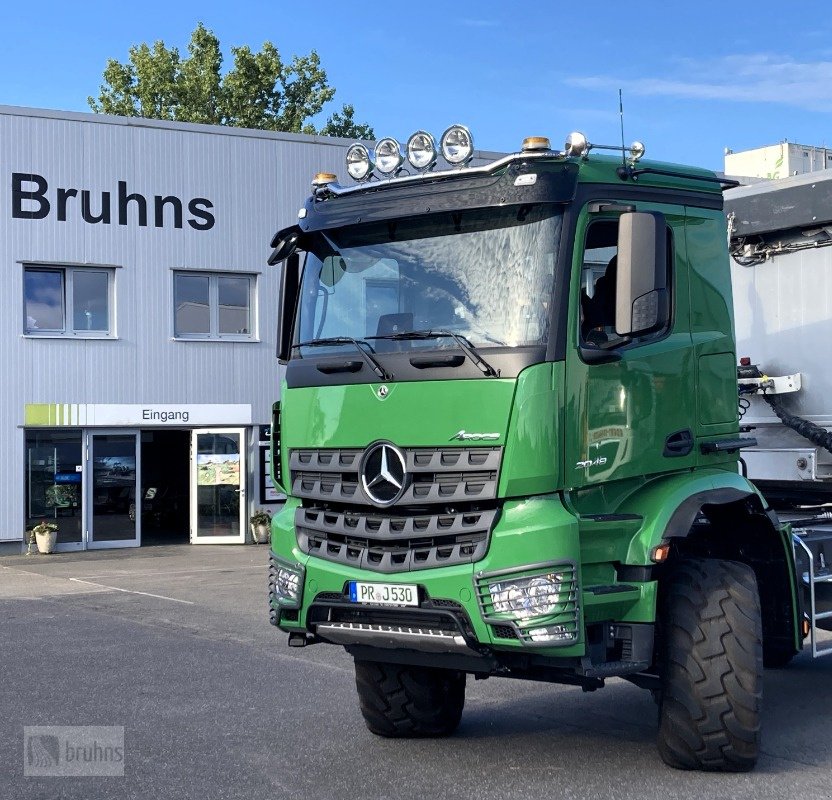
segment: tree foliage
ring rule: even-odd
[[[333,113],[319,131],[311,121],[335,95],[315,50],[304,56],[293,56],[290,63],[284,62],[277,48],[268,40],[257,53],[245,45],[231,48],[234,63],[230,71],[222,72],[223,59],[218,38],[200,22],[191,35],[187,56],[181,57],[177,47],[167,47],[161,39],[150,45],[144,43],[130,47],[128,62],[108,59],[97,100],[90,96],[87,101],[94,112],[114,115],[224,125],[278,131],[373,139],[374,131],[368,124],[355,122],[353,106],[345,104],[341,110]]]

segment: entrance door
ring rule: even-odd
[[[245,429],[203,429],[192,431],[191,459],[191,542],[197,544],[244,543],[246,515],[245,482],[246,471],[245,454]]]
[[[91,549],[100,548],[138,547],[141,540],[141,519],[138,488],[141,484],[139,472],[139,438],[137,432],[109,431],[95,431],[88,434],[88,450],[87,481],[87,547]]]

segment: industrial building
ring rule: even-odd
[[[343,172],[345,140],[237,129],[0,106],[0,158],[4,188],[0,202],[0,237],[5,273],[0,324],[4,379],[0,393],[0,552],[21,552],[26,529],[43,520],[58,524],[58,550],[137,546],[147,542],[240,543],[246,541],[249,515],[258,507],[274,507],[279,498],[268,478],[268,428],[279,385],[274,340],[279,273],[266,265],[271,235],[292,221],[316,171]]]

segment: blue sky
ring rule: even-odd
[[[807,2],[798,6],[772,2],[617,3],[598,1],[581,4],[554,2],[524,3],[320,2],[161,2],[148,0],[138,3],[18,3],[4,8],[0,53],[0,104],[87,111],[87,95],[96,95],[107,57],[125,61],[130,44],[161,39],[183,51],[198,20],[217,33],[230,66],[229,47],[247,43],[255,49],[270,39],[286,57],[316,49],[337,93],[329,113],[345,102],[355,105],[357,119],[372,123],[377,135],[404,138],[420,127],[439,135],[453,121],[468,124],[480,149],[515,150],[525,135],[549,135],[558,146],[571,129],[582,130],[593,143],[619,142],[618,89],[623,88],[626,140],[643,139],[649,157],[722,169],[724,147],[741,150],[787,140],[813,145],[832,145],[832,16],[826,3]]]

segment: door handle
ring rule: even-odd
[[[694,438],[690,429],[684,429],[670,434],[666,437],[663,455],[665,457],[681,457],[689,455],[692,451],[694,446]]]

